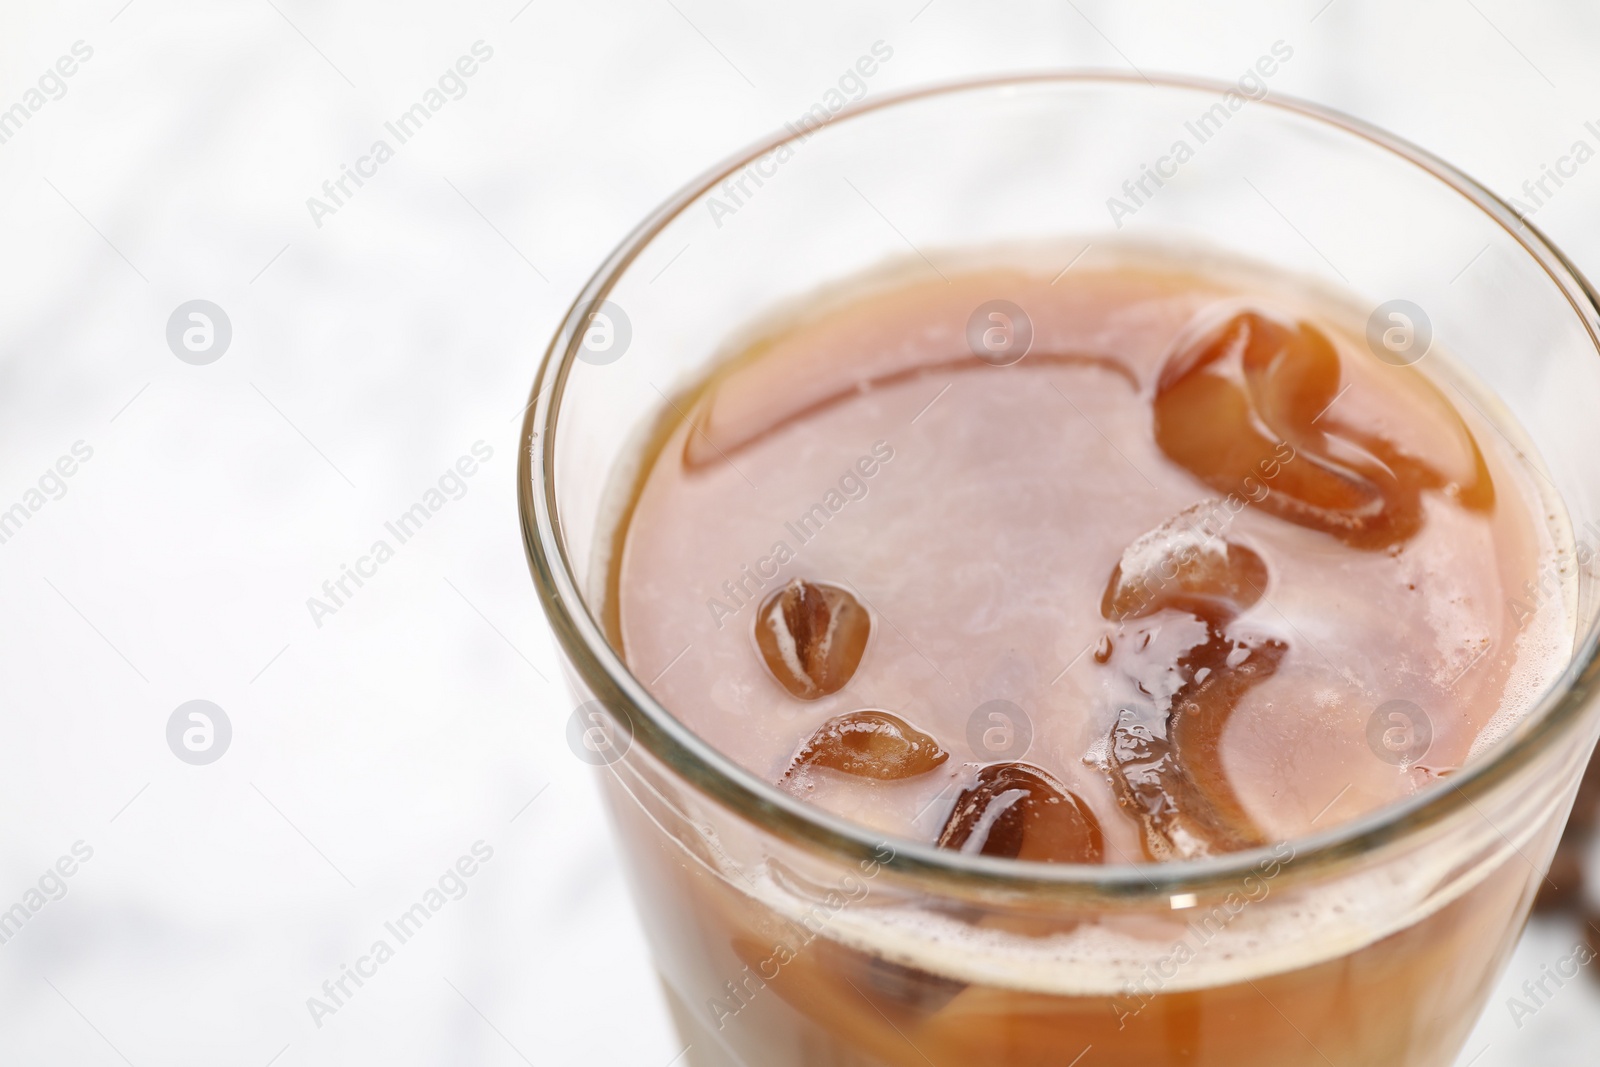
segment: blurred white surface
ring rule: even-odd
[[[46,501],[0,544],[1,910],[81,840],[94,854],[0,949],[0,1064],[666,1064],[678,1055],[590,780],[562,738],[570,708],[523,560],[514,506],[515,432],[535,363],[560,313],[604,254],[649,209],[695,173],[806,109],[876,40],[894,47],[869,93],[966,75],[1073,65],[1237,76],[1275,39],[1296,49],[1272,90],[1316,99],[1396,130],[1514,197],[1600,122],[1600,7],[1488,0],[1302,0],[1289,4],[979,3],[973,0],[737,4],[724,0],[386,2],[101,0],[72,6],[10,0],[0,18],[0,110],[23,104],[0,149],[0,511],[20,502],[79,440],[93,456],[40,489]],[[1519,1027],[1505,1003],[1521,982],[1570,952],[1579,932],[1553,923],[1530,931],[1461,1062],[1480,1066],[1590,1063],[1600,1028],[1600,983],[1570,985]],[[493,856],[444,886],[450,901],[327,1016],[306,1007],[479,841]],[[417,532],[321,618],[307,608],[478,442],[491,453]],[[1534,217],[1582,268],[1600,270],[1600,167],[1581,168]],[[194,298],[215,302],[232,322],[229,348],[203,367],[175,359],[165,336],[173,309]],[[188,766],[167,747],[168,717],[193,698],[224,708],[233,739],[216,763]],[[385,129],[445,77],[443,106],[403,145]],[[316,218],[306,202],[357,165],[371,174]],[[394,157],[362,163],[380,137]]]

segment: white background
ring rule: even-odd
[[[94,55],[0,150],[0,510],[16,502],[80,439],[94,454],[0,551],[0,910],[81,839],[94,855],[0,952],[0,1064],[592,1064],[666,1067],[677,1055],[589,776],[562,737],[570,707],[524,563],[513,502],[517,417],[546,338],[581,283],[638,218],[701,169],[806,110],[878,39],[895,49],[871,94],[956,76],[1072,65],[1237,77],[1277,39],[1295,50],[1271,88],[1339,107],[1411,138],[1511,196],[1581,137],[1600,149],[1600,6],[1503,0],[1301,0],[1280,4],[979,3],[975,0],[734,4],[729,0],[379,2],[104,0],[68,5],[5,0],[0,19],[0,108],[10,107],[80,39]],[[1528,935],[1461,1062],[1481,1066],[1591,1063],[1600,1028],[1600,982],[1571,984],[1519,1029],[1504,1003],[1513,988],[1571,952],[1577,927],[1539,925]],[[319,1029],[305,1003],[480,839],[495,850],[467,887]],[[319,227],[305,203],[367,147],[479,39],[494,50],[467,88]],[[306,605],[480,439],[494,458],[335,614],[314,624]],[[1590,273],[1600,273],[1600,163],[1589,163],[1535,218]],[[216,764],[187,766],[166,747],[166,722],[178,704],[200,697],[226,709],[234,739]],[[232,345],[210,366],[181,363],[164,340],[168,315],[195,297],[215,301],[232,320]]]

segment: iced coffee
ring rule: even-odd
[[[909,841],[986,861],[1158,872],[1248,854],[1252,862],[1229,891],[1172,895],[1162,914],[1059,902],[927,903],[890,886],[872,859],[827,879],[792,862],[738,857],[625,762],[609,770],[624,832],[636,838],[635,884],[694,1063],[769,1065],[1357,1065],[1436,1067],[1452,1060],[1538,883],[1551,828],[1475,853],[1372,866],[1313,893],[1278,884],[1304,840],[1440,788],[1511,728],[1571,656],[1573,616],[1562,594],[1532,598],[1570,549],[1530,450],[1480,387],[1439,351],[1420,364],[1378,358],[1352,301],[1264,270],[1147,251],[1101,257],[1060,278],[988,254],[963,270],[877,272],[770,323],[669,403],[629,469],[606,571],[604,616],[611,640],[654,698],[695,734],[785,796],[875,835],[885,864]]]

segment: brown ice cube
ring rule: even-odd
[[[1109,580],[1101,605],[1102,615],[1113,622],[1148,616],[1168,607],[1224,616],[1238,615],[1262,597],[1268,582],[1268,567],[1260,555],[1246,546],[1225,540],[1206,527],[1207,515],[1215,510],[1209,501],[1192,507],[1134,540],[1124,551]],[[1097,652],[1096,659],[1105,662]]]
[[[916,729],[890,713],[873,710],[860,710],[832,718],[816,730],[794,759],[785,777],[794,776],[808,767],[821,766],[854,776],[886,781],[905,779],[932,771],[948,759],[948,754],[933,737]]]
[[[1288,521],[1324,531],[1359,549],[1381,549],[1407,541],[1423,524],[1420,491],[1453,486],[1458,503],[1484,510],[1493,503],[1493,487],[1475,442],[1457,415],[1453,427],[1458,456],[1441,457],[1451,467],[1473,471],[1468,485],[1367,428],[1345,424],[1331,408],[1340,395],[1342,376],[1339,352],[1324,333],[1308,322],[1283,323],[1257,310],[1243,310],[1221,320],[1202,319],[1176,342],[1159,378],[1154,403],[1154,426],[1157,444],[1173,460],[1216,491],[1251,500],[1257,506]]]
[[[824,1031],[874,1063],[901,1064],[905,1040],[896,1030],[920,1025],[965,988],[965,983],[879,958],[833,938],[813,918],[805,925],[786,923],[762,932],[735,935],[732,948],[751,974],[759,974],[764,985],[757,986],[824,1027]],[[748,1002],[755,1007],[748,1025],[760,1028],[763,1018],[764,991]],[[738,1023],[745,1026],[747,1017],[741,1014]]]
[[[960,794],[937,842],[939,847],[997,857],[1046,862],[1097,864],[1104,861],[1104,841],[1101,827],[1089,806],[1047,772],[1026,763],[1007,762],[988,765],[979,772],[975,783]]]
[[[1282,641],[1262,637],[1234,638],[1215,621],[1204,621],[1205,639],[1170,661],[1172,647],[1158,642],[1143,645],[1149,661],[1123,664],[1141,697],[1123,701],[1110,736],[1108,770],[1121,805],[1140,822],[1145,854],[1154,861],[1184,860],[1251,848],[1267,842],[1243,809],[1220,763],[1221,734],[1231,713],[1250,688],[1275,672],[1288,648]],[[1174,692],[1170,687],[1174,675],[1179,684]],[[1169,691],[1170,697],[1149,696]]]
[[[765,662],[775,679],[799,699],[812,700],[837,692],[847,684],[860,664],[871,629],[870,615],[851,593],[835,586],[795,579],[766,599],[756,616],[756,640]]]
[[[835,951],[835,958],[829,961],[837,973],[853,974],[851,981],[876,1009],[908,1019],[917,1020],[937,1012],[968,985],[964,982],[864,953]]]

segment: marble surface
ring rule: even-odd
[[[40,886],[50,899],[0,946],[0,1062],[31,1065],[610,1064],[665,1067],[678,1055],[588,776],[562,739],[570,707],[525,568],[512,495],[516,420],[543,341],[583,280],[636,219],[701,168],[801,112],[876,40],[895,48],[871,93],[968,74],[1076,65],[1237,75],[1276,39],[1296,49],[1273,89],[1314,98],[1398,130],[1513,196],[1600,120],[1600,9],[1575,5],[1297,0],[1284,6],[941,1],[734,4],[728,0],[378,2],[103,0],[71,5],[11,0],[0,14],[0,110],[21,102],[28,115],[0,146],[0,509],[40,502],[0,545],[0,811],[0,909]],[[1506,997],[1575,942],[1575,927],[1533,926],[1461,1061],[1481,1066],[1590,1063],[1600,1028],[1600,982],[1572,984],[1519,1026]],[[1600,270],[1600,163],[1570,177],[1536,219],[1581,265]],[[331,1013],[307,1007],[409,907],[438,889],[448,900]],[[179,360],[166,339],[174,309],[199,298],[222,308],[232,329],[226,351],[205,366]],[[193,699],[222,708],[232,732],[222,759],[196,766],[168,747],[169,720]],[[444,79],[445,103],[383,161],[367,160],[373,141]],[[380,562],[366,558],[389,523],[439,490],[427,523]],[[323,189],[349,166],[369,175],[336,201]],[[332,598],[347,564],[367,575]]]

